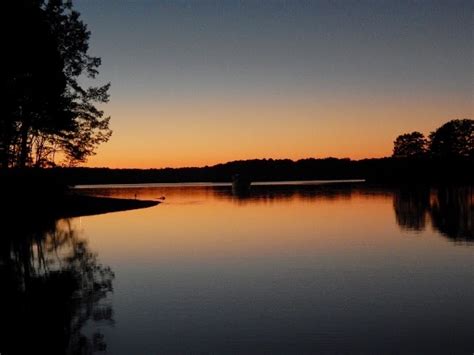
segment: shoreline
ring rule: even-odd
[[[84,194],[66,193],[66,194],[57,196],[33,195],[28,196],[22,195],[14,195],[9,196],[4,200],[4,204],[9,207],[4,212],[7,220],[18,223],[24,220],[30,221],[51,220],[89,216],[153,207],[159,205],[160,201],[130,199],[96,196]]]
[[[176,186],[197,187],[206,187],[210,186],[221,187],[232,187],[232,182],[215,182],[209,181],[207,182],[168,182],[134,183],[108,184],[110,183],[83,185],[77,185],[70,188],[73,190],[78,191],[91,189],[114,188],[130,188],[153,187],[172,187]],[[351,184],[356,183],[365,183],[366,179],[334,179],[330,180],[292,180],[270,181],[252,181],[251,186],[288,186],[311,185],[323,185],[349,183]]]
[[[156,206],[161,203],[157,201],[117,198],[83,195],[76,194],[65,197],[59,213],[58,218],[69,218],[85,216],[89,216],[109,213],[126,211],[151,207]]]

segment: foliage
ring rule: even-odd
[[[446,123],[430,134],[430,151],[434,156],[443,157],[451,157],[455,156],[462,157],[474,157],[474,120],[468,119],[458,119],[456,120],[452,120]]]
[[[107,141],[111,134],[109,127],[109,118],[95,105],[105,103],[109,100],[108,92],[110,85],[85,87],[82,83],[96,78],[101,60],[88,54],[90,33],[74,9],[71,1],[57,0],[22,0],[7,3],[10,28],[5,45],[5,54],[6,64],[3,69],[1,83],[3,91],[7,94],[0,121],[0,166],[5,167],[45,166],[54,165],[57,158],[61,156],[69,166],[86,160],[88,156],[92,155],[99,144]]]
[[[419,132],[415,131],[414,132],[405,134],[398,136],[394,142],[393,157],[417,157],[425,155],[427,151],[427,141],[423,134]]]
[[[405,157],[424,156],[428,153],[431,157],[440,158],[474,158],[474,120],[470,119],[455,119],[444,124],[429,135],[429,140],[426,140],[422,133],[418,132],[414,132],[398,136],[394,143],[393,157]]]

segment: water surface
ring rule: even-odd
[[[322,185],[254,185],[248,195],[233,195],[230,186],[178,185],[96,188],[83,191],[100,195],[146,199],[161,199],[163,203],[153,208],[71,219],[57,223],[56,229],[72,231],[100,261],[100,265],[113,271],[113,289],[103,293],[96,303],[100,317],[90,317],[81,327],[81,335],[88,340],[92,349],[99,336],[98,350],[106,349],[111,354],[210,353],[462,353],[470,354],[474,349],[472,322],[474,318],[474,189],[470,187],[442,188],[386,188],[352,184]]]

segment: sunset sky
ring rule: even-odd
[[[474,94],[473,1],[383,1],[315,1],[281,0],[277,1],[119,0],[76,0],[75,4],[92,33],[90,53],[102,57],[100,82],[111,82],[111,101],[103,109],[112,117],[111,126],[114,132],[110,142],[100,147],[97,155],[89,160],[88,166],[131,167],[202,166],[240,159],[264,158],[347,157],[355,159],[390,155],[394,138],[401,133],[417,130],[427,134],[446,121],[456,118],[474,118]]]

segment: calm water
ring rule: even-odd
[[[167,198],[159,205],[153,208],[70,219],[18,230],[30,237],[28,246],[11,243],[2,247],[3,269],[27,270],[21,260],[26,252],[37,280],[55,271],[69,270],[83,287],[74,292],[74,302],[67,302],[67,320],[52,311],[46,317],[52,333],[60,332],[70,350],[79,347],[84,351],[105,350],[111,354],[203,353],[474,353],[474,188],[377,188],[360,185],[289,185],[280,186],[254,186],[247,196],[233,196],[230,186],[165,186],[89,189],[89,194],[146,199]],[[22,310],[16,310],[17,296],[8,290],[12,295],[8,308],[11,317],[26,308],[34,315],[45,302],[22,300]],[[64,280],[40,282],[40,289],[54,294],[63,289]],[[27,334],[37,331],[31,325],[22,329]],[[58,301],[48,301],[53,309],[57,309]]]

